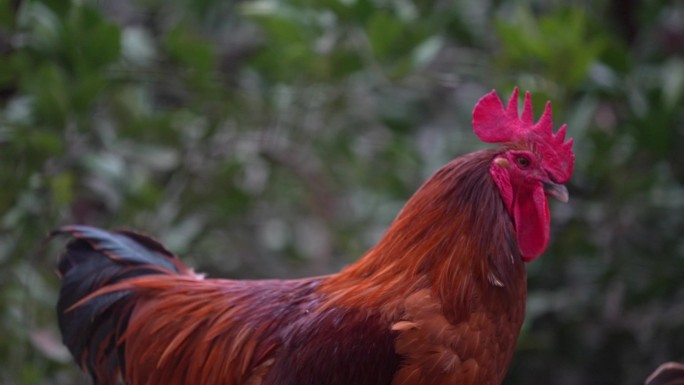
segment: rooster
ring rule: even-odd
[[[500,384],[507,370],[524,317],[526,290],[525,263],[538,257],[548,248],[550,219],[547,195],[567,202],[569,194],[563,184],[571,177],[574,161],[571,140],[565,141],[565,125],[554,135],[549,102],[537,124],[533,120],[530,93],[526,93],[522,116],[518,112],[518,89],[514,90],[506,109],[494,90],[478,101],[473,113],[473,130],[482,141],[503,145],[459,157],[438,170],[410,199],[378,243],[358,261],[336,274],[295,280],[230,280],[205,278],[184,265],[178,257],[150,237],[130,230],[106,231],[82,225],[65,226],[52,233],[72,236],[58,261],[57,270],[62,280],[57,310],[63,340],[81,369],[89,373],[95,385],[115,385],[121,378],[127,385],[178,385],[182,384],[227,385],[345,385]]]

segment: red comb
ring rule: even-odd
[[[532,147],[542,159],[542,165],[549,173],[556,183],[564,183],[569,179],[572,173],[574,162],[574,154],[572,150],[573,139],[564,142],[565,138],[566,124],[562,125],[556,134],[553,133],[551,102],[547,102],[544,112],[536,124],[534,124],[530,93],[526,92],[522,117],[518,113],[518,89],[516,86],[505,110],[495,90],[481,98],[476,105],[473,112],[473,126],[475,134],[483,141],[489,143],[524,143]]]

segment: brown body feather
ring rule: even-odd
[[[111,332],[105,338],[94,332],[86,338],[65,332],[65,341],[82,367],[90,371],[98,384],[113,384],[119,372],[128,385],[170,385],[195,383],[208,385],[407,384],[500,384],[504,376],[524,317],[526,279],[511,220],[487,169],[501,149],[481,151],[459,158],[442,168],[412,197],[379,243],[357,262],[336,275],[298,280],[245,281],[204,279],[177,265],[177,258],[167,256],[164,250],[152,250],[175,263],[175,271],[169,267],[164,274],[136,274],[114,279],[104,278],[89,286],[87,292],[62,289],[60,324],[68,330],[72,311],[78,313],[82,307],[98,308],[97,314],[121,314],[112,325],[102,321],[98,330]],[[76,243],[63,254],[59,269],[68,287],[78,266],[68,261],[71,249],[85,249],[85,245]],[[99,252],[106,240],[93,240],[80,233],[80,238]],[[115,252],[100,256],[120,263],[127,260]],[[111,298],[99,309],[95,304],[102,298]],[[155,241],[142,246],[154,249]],[[126,297],[108,297],[123,292]]]

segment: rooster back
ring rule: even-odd
[[[63,341],[81,368],[89,373],[95,385],[115,385],[120,375],[128,385],[179,384],[291,385],[322,384],[390,384],[400,362],[394,350],[395,333],[381,314],[371,309],[348,309],[327,305],[327,298],[316,290],[323,279],[241,281],[206,279],[194,273],[158,242],[144,235],[126,230],[111,232],[85,226],[65,226],[53,235],[67,234],[73,237],[60,257],[57,268],[62,280],[57,310]]]

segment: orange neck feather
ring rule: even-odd
[[[514,289],[524,271],[513,232],[513,226],[488,170],[493,159],[502,149],[493,149],[476,152],[456,159],[437,171],[410,199],[378,244],[367,252],[359,261],[323,282],[320,289],[330,295],[331,302],[352,307],[380,307],[389,312],[401,310],[395,307],[412,292],[429,287],[444,306],[445,311],[460,309],[472,302],[470,297],[480,285],[500,286],[508,290]]]

